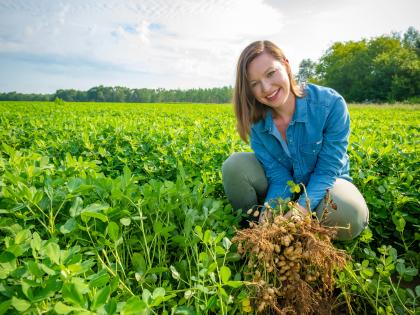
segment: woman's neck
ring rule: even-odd
[[[296,99],[293,93],[290,93],[288,98],[285,104],[280,108],[273,109],[273,118],[274,120],[278,120],[289,123],[292,118],[294,114],[295,110],[295,99]]]

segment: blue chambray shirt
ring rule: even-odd
[[[333,89],[310,84],[305,87],[305,95],[301,98],[296,98],[296,105],[294,114],[286,131],[287,144],[282,138],[274,123],[271,110],[267,111],[265,118],[252,125],[250,139],[250,144],[257,158],[263,166],[268,182],[268,189],[266,197],[266,202],[272,203],[278,198],[286,199],[292,196],[287,182],[304,183],[313,211],[326,194],[326,190],[334,185],[336,178],[341,178],[352,181],[349,172],[349,158],[347,154],[347,149],[350,130],[350,120],[347,106],[343,98]],[[298,200],[299,204],[306,208],[305,195],[301,194]]]

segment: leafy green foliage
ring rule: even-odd
[[[231,314],[252,311],[243,280],[241,258],[229,240],[241,220],[241,214],[233,212],[224,195],[220,170],[222,162],[233,152],[250,150],[236,135],[234,117],[228,105],[130,104],[14,103],[0,103],[0,314],[30,313],[173,314]],[[371,213],[370,226],[356,241],[341,245],[352,254],[354,261],[340,277],[341,298],[350,297],[359,310],[400,313],[418,311],[420,288],[402,288],[403,284],[418,280],[419,258],[419,154],[418,137],[419,115],[418,106],[402,107],[364,107],[352,106],[351,113],[353,130],[349,152],[352,165],[352,176],[365,197]],[[297,193],[299,186],[290,186]]]
[[[333,88],[340,92],[346,100],[355,102],[370,101],[392,102],[405,100],[411,97],[416,97],[420,95],[420,62],[418,42],[419,34],[413,27],[404,34],[404,40],[394,36],[381,36],[366,40],[343,42],[334,43],[320,59],[316,67],[316,74],[310,71],[310,80]],[[308,64],[303,63],[303,69],[308,69]],[[309,70],[314,68],[314,64],[310,64]]]

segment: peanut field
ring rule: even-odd
[[[232,105],[197,104],[60,103],[48,102],[0,102],[0,314],[252,314],[258,312],[254,292],[249,285],[249,275],[246,271],[246,258],[232,241],[245,213],[233,211],[224,194],[221,178],[221,164],[233,152],[251,150],[236,134]],[[420,308],[420,154],[420,105],[364,105],[350,104],[351,130],[350,142],[351,176],[366,200],[370,211],[369,228],[352,242],[334,242],[335,247],[346,252],[349,258],[344,268],[335,273],[334,303],[330,312],[334,314],[420,314]]]

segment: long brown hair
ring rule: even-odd
[[[237,121],[237,129],[240,136],[245,142],[248,142],[248,136],[250,132],[251,124],[256,122],[264,117],[268,107],[255,99],[248,82],[247,70],[250,63],[258,56],[264,52],[270,53],[274,58],[282,63],[286,67],[290,82],[290,88],[292,93],[297,97],[301,97],[303,94],[302,90],[295,80],[283,51],[273,43],[269,41],[255,41],[249,45],[242,51],[237,64],[236,81],[233,96],[233,101],[235,113]]]

